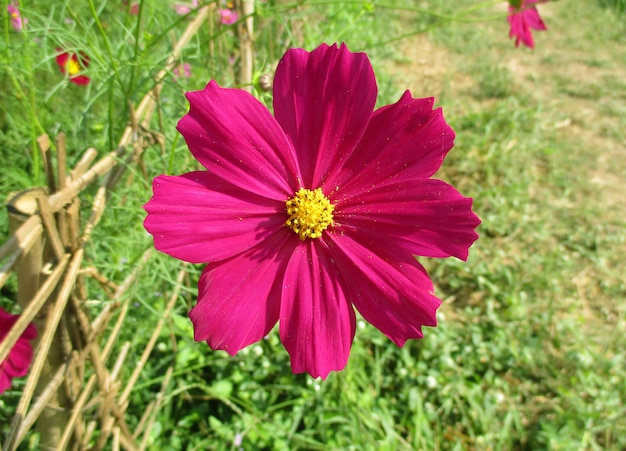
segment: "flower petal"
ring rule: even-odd
[[[311,189],[320,187],[328,175],[332,173],[341,161],[349,156],[363,134],[373,110],[377,94],[376,82],[371,65],[365,53],[350,53],[343,43],[339,48],[324,44],[309,53],[301,49],[289,49],[278,65],[274,81],[274,115],[291,141],[297,154],[302,176],[302,186]]]
[[[0,363],[0,394],[6,390],[11,386],[11,380],[16,377],[21,377],[27,374],[32,360],[33,350],[30,340],[34,339],[37,335],[37,330],[33,324],[29,324],[10,351],[6,359]],[[0,342],[2,342],[20,316],[18,315],[13,315],[0,308]]]
[[[68,52],[64,52],[59,54],[56,56],[56,61],[62,73],[66,74],[66,68],[68,60],[70,56]],[[62,49],[58,48],[55,50],[58,52],[62,51]]]
[[[361,242],[368,245],[383,241],[388,243],[390,237],[398,241],[394,243],[414,255],[443,258],[453,256],[463,260],[467,259],[469,247],[479,238],[474,229],[480,224],[480,220],[471,210],[473,200],[462,196],[456,189],[442,181],[434,179],[420,179],[403,182],[397,181],[341,201],[335,207],[335,220],[337,230],[357,232]]]
[[[73,76],[69,78],[70,82],[74,83],[78,85],[85,85],[89,84],[90,80],[90,78],[86,76],[82,75],[76,75],[78,76]]]
[[[155,178],[153,184],[154,196],[144,207],[148,214],[143,225],[153,236],[157,249],[179,259],[193,263],[213,262],[232,257],[256,245],[282,227],[287,219],[285,204],[255,194],[221,180],[204,171],[199,171],[176,176],[160,176]]]
[[[446,122],[440,108],[433,110],[434,98],[414,99],[407,90],[397,103],[385,106],[375,111],[358,147],[337,173],[336,177],[328,181],[327,192],[338,186],[341,192],[359,191],[369,189],[379,184],[401,178],[427,178],[433,175],[440,167],[447,153],[453,146],[455,133]]]
[[[325,250],[318,248],[318,244],[309,240],[297,246],[291,257],[285,273],[280,313],[280,334],[282,342],[290,355],[293,373],[308,372],[311,376],[326,378],[329,372],[343,369],[348,359],[355,330],[355,312],[346,298],[344,284],[333,260],[329,258]]]
[[[541,18],[538,11],[535,7],[533,7],[528,9],[523,13],[525,22],[530,28],[541,31],[542,30],[547,30],[545,24]]]
[[[11,385],[11,379],[4,371],[4,364],[0,364],[0,394],[1,394],[7,390]]]
[[[348,235],[330,234],[332,240],[331,251],[345,279],[349,281],[350,298],[363,317],[401,347],[409,339],[423,338],[422,326],[436,326],[436,311],[441,301],[433,295],[433,286],[423,267],[412,256],[401,253],[391,256],[387,250],[388,244],[383,241],[369,249]]]
[[[286,136],[267,108],[245,90],[220,88],[215,81],[211,81],[204,90],[186,93],[190,104],[190,112],[179,121],[177,128],[185,139],[194,157],[217,178],[227,180],[243,189],[277,200],[285,200],[298,189],[298,171],[294,152]]]
[[[194,326],[194,340],[199,341],[206,341],[213,350],[224,350],[233,355],[243,348],[262,339],[272,329],[279,317],[282,276],[296,241],[287,229],[271,237],[263,244],[231,259],[207,266],[200,277],[199,286],[198,302],[189,314]]]
[[[21,377],[27,374],[33,357],[33,350],[31,344],[26,339],[20,338],[11,350],[7,359],[4,371],[11,377]]]

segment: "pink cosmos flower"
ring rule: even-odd
[[[186,63],[182,64],[182,71],[180,65],[175,66],[173,70],[173,75],[174,81],[177,81],[179,77],[189,78],[191,75],[191,66],[189,63]]]
[[[534,4],[547,2],[547,0],[518,0],[511,3],[508,9],[509,14],[507,18],[510,24],[510,29],[509,38],[516,37],[515,44],[517,48],[521,42],[529,48],[534,48],[534,41],[532,35],[531,29],[538,30],[548,30],[540,17],[538,12]]]
[[[173,5],[174,8],[177,14],[181,15],[185,15],[191,13],[192,9],[197,8],[199,4],[197,0],[192,0],[191,3],[177,3]]]
[[[13,2],[7,6],[7,10],[9,14],[13,28],[18,31],[22,31],[25,26],[27,25],[28,21],[27,19],[23,19],[18,8],[19,4],[17,2]]]
[[[34,325],[30,324],[25,330],[22,335],[17,341],[6,359],[0,363],[0,394],[7,390],[11,385],[11,379],[18,377],[22,377],[26,375],[30,366],[33,355],[33,350],[29,340],[36,338],[37,332]],[[19,315],[13,315],[0,308],[0,343],[2,342],[12,327],[19,317]]]
[[[368,55],[349,52],[345,45],[322,45],[311,52],[291,48],[279,62],[274,81],[273,114],[245,90],[222,88],[213,80],[202,90],[186,94],[191,109],[177,124],[193,156],[207,169],[176,176],[157,176],[153,183],[154,196],[145,206],[148,215],[143,225],[154,236],[155,248],[184,261],[207,264],[199,280],[198,302],[190,313],[196,339],[232,354],[266,336],[278,321],[281,341],[290,355],[293,372],[325,378],[330,371],[341,370],[346,364],[355,332],[355,310],[398,345],[423,336],[421,326],[435,326],[440,300],[433,295],[433,284],[414,256],[466,258],[480,220],[471,210],[472,202],[446,183],[432,178],[452,146],[455,135],[432,98],[416,99],[407,91],[397,103],[374,110],[378,89]]]
[[[56,60],[61,72],[68,75],[70,81],[78,85],[85,85],[90,82],[90,78],[84,75],[80,75],[81,71],[82,71],[89,66],[89,57],[82,52],[80,54],[64,52],[57,55]],[[57,48],[57,52],[62,52],[62,49]]]
[[[217,11],[220,16],[220,22],[225,25],[231,25],[238,21],[238,15],[236,11],[231,9],[225,8],[224,8]]]

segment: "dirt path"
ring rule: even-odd
[[[567,2],[542,4],[539,11],[550,29],[546,32],[536,34],[536,47],[533,52],[523,48],[515,49],[507,37],[508,29],[506,22],[484,24],[496,45],[492,50],[499,53],[501,63],[520,86],[531,86],[532,95],[542,103],[546,120],[552,121],[558,137],[571,142],[583,149],[592,149],[587,175],[598,189],[598,201],[604,203],[617,221],[626,217],[626,84],[626,45],[603,35],[602,43],[591,41],[585,33],[601,25],[601,19],[585,17],[586,11],[570,7]],[[463,69],[482,56],[454,54],[443,46],[435,44],[427,35],[418,35],[401,43],[404,62],[390,66],[390,74],[417,95],[433,95],[445,104],[459,97],[467,100],[476,89],[476,81]],[[576,24],[595,19],[599,24],[580,27]],[[494,10],[504,12],[505,2]]]
[[[459,117],[465,114],[464,107],[482,111],[507,98],[494,99],[480,96],[480,75],[471,71],[481,68],[481,61],[490,61],[539,106],[538,121],[549,139],[559,143],[559,156],[550,161],[558,169],[559,160],[569,171],[561,175],[564,185],[570,184],[571,193],[547,192],[541,182],[529,189],[542,208],[554,209],[569,218],[560,222],[555,215],[552,223],[544,226],[559,229],[550,238],[562,241],[579,266],[570,273],[562,272],[560,283],[572,297],[562,302],[565,316],[572,314],[581,307],[589,321],[585,327],[597,329],[592,333],[600,334],[602,329],[616,324],[623,316],[625,307],[619,297],[623,297],[626,266],[626,41],[623,36],[626,27],[610,22],[611,14],[592,5],[573,9],[568,1],[541,4],[539,10],[549,28],[548,32],[536,33],[536,48],[532,51],[525,48],[516,49],[508,36],[507,21],[482,24],[481,37],[484,41],[476,45],[471,54],[464,54],[453,46],[437,44],[435,38],[424,34],[402,41],[398,52],[403,58],[390,64],[388,70],[399,86],[408,87],[415,96],[435,96],[438,104],[443,105],[447,117]],[[525,253],[523,241],[518,248],[506,250]],[[573,242],[581,251],[569,248]]]

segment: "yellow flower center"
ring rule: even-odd
[[[333,213],[334,207],[326,196],[322,192],[321,187],[312,191],[307,189],[302,188],[297,191],[293,197],[286,201],[286,207],[289,218],[286,222],[286,226],[293,230],[303,241],[307,238],[319,238],[324,230],[333,223]]]
[[[79,62],[72,58],[70,58],[67,63],[67,66],[66,64],[68,74],[72,76],[75,75],[80,72],[81,67],[80,66]]]

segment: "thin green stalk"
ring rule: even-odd
[[[41,175],[41,165],[39,151],[37,143],[37,132],[36,130],[38,122],[37,115],[37,106],[34,86],[36,86],[33,75],[30,58],[30,52],[25,52],[26,70],[29,89],[29,106],[28,110],[31,146],[33,165],[33,173],[32,175],[34,184],[39,186]]]
[[[139,4],[139,8],[137,16],[137,20],[135,29],[134,38],[133,57],[132,62],[133,62],[131,71],[130,78],[125,95],[127,99],[131,99],[131,93],[133,89],[135,81],[136,74],[138,69],[138,64],[137,64],[139,52],[139,49],[141,26],[144,9],[144,0],[141,0]]]
[[[111,62],[117,61],[112,49],[108,36],[105,31],[100,21],[98,13],[96,10],[93,0],[89,0],[89,4],[92,16],[101,34],[108,54]],[[117,73],[117,67],[115,67],[116,71]]]
[[[173,170],[175,152],[177,143],[181,134],[177,133],[174,138],[171,149],[169,162],[167,174],[172,174]]]
[[[108,148],[112,149],[116,148],[114,133],[114,126],[113,126],[115,118],[115,108],[114,87],[115,79],[116,78],[112,77],[109,79],[110,83],[109,93],[108,116],[108,120],[109,124],[108,129]]]
[[[25,71],[27,75],[28,84],[31,88],[28,91],[28,97],[24,91],[12,68],[8,68],[7,73],[15,91],[17,100],[24,101],[28,98],[28,104],[27,109],[29,120],[32,165],[32,177],[34,185],[39,185],[41,178],[41,160],[37,143],[37,138],[38,134],[43,134],[45,131],[38,119],[36,112],[37,108],[35,92],[33,88],[35,85],[32,70],[30,56],[30,52],[23,52],[26,54],[25,65]],[[6,45],[6,53],[7,63],[15,60],[11,50],[9,30],[10,25],[9,14],[5,15],[4,33]],[[4,1],[4,10],[6,11],[9,4],[8,0]],[[25,36],[28,33],[23,32]]]

